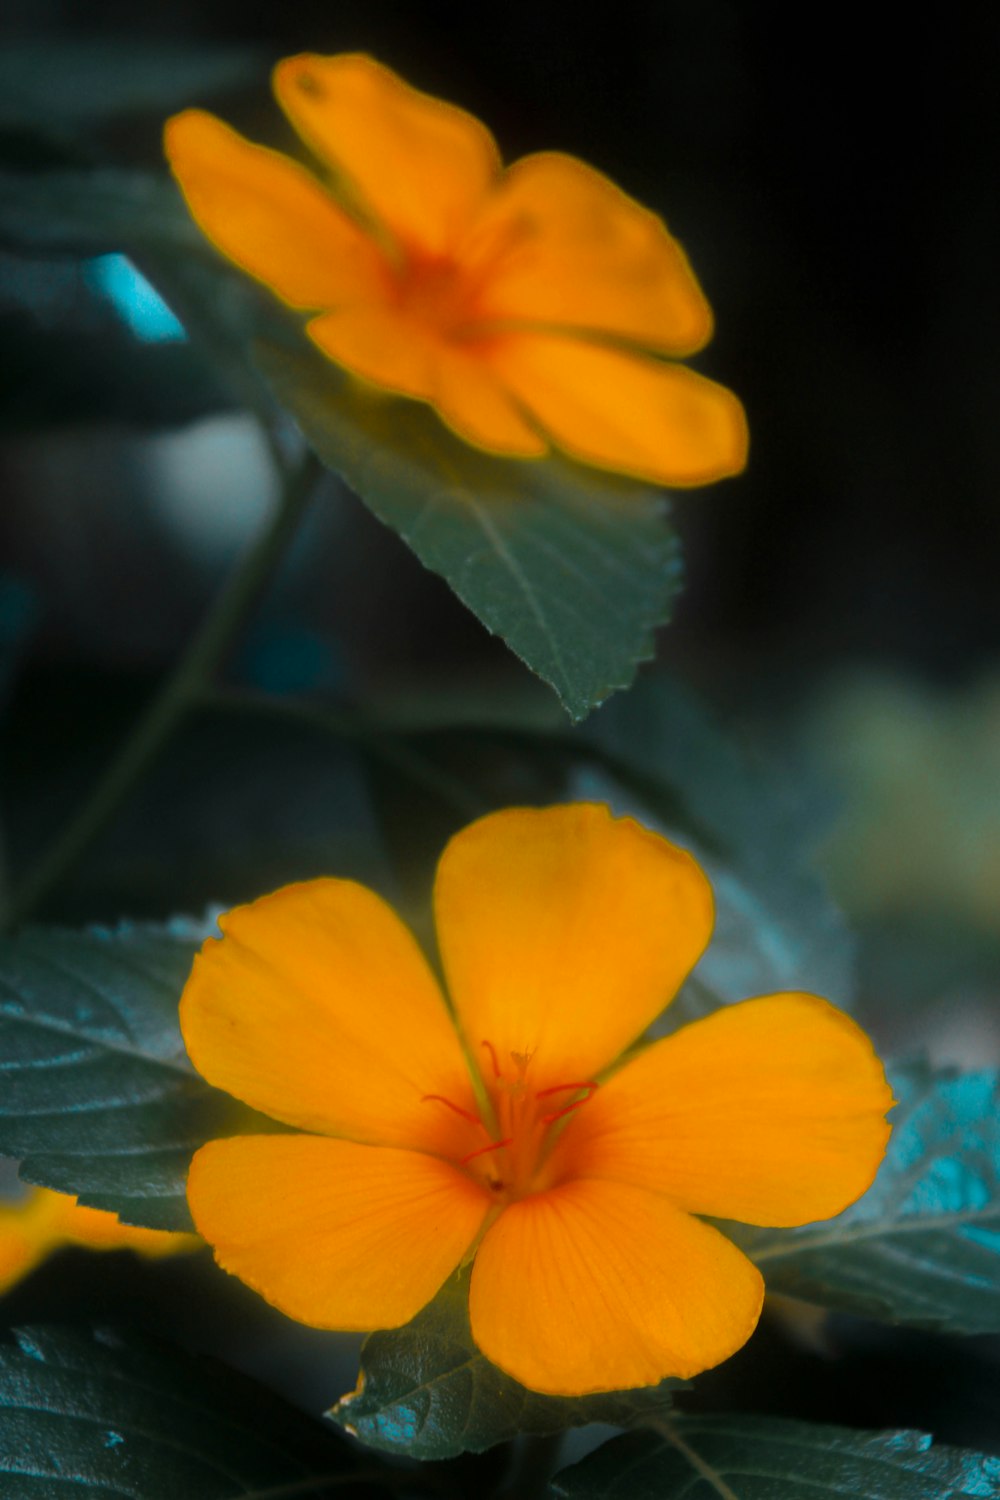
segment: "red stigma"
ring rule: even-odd
[[[543,1123],[549,1124],[575,1110],[588,1101],[598,1089],[599,1085],[595,1080],[574,1082],[551,1086],[536,1092],[536,1100],[562,1092],[583,1092],[584,1097],[572,1101],[559,1110],[542,1116]]]
[[[480,1045],[487,1050],[490,1056],[494,1077],[498,1080],[501,1076],[501,1072],[498,1061],[496,1050],[493,1044],[487,1040],[483,1040]]]
[[[421,1102],[440,1102],[457,1114],[476,1126],[482,1127],[482,1122],[477,1115],[464,1109],[445,1097],[440,1095],[428,1094],[421,1097]]]
[[[482,1155],[502,1148],[511,1145],[513,1141],[513,1136],[502,1140],[490,1143],[471,1152],[459,1160],[459,1165],[464,1165],[473,1159]]]

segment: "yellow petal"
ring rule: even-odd
[[[123,1223],[115,1213],[82,1205],[70,1196],[68,1200],[69,1207],[61,1223],[62,1234],[67,1242],[93,1250],[131,1249],[146,1257],[155,1259],[178,1253],[187,1253],[202,1247],[202,1241],[195,1235],[144,1228]]]
[[[617,819],[602,805],[578,804],[541,809],[514,809],[492,814],[470,825],[452,839],[441,858],[434,892],[439,945],[450,991],[471,1049],[482,1059],[481,1042],[491,1042],[502,1062],[511,1054],[532,1055],[531,1082],[535,1089],[588,1078],[611,1062],[655,1017],[671,998],[708,943],[713,917],[711,891],[703,874],[691,856],[627,818]]]
[[[323,315],[307,324],[307,333],[324,353],[348,370],[390,391],[431,403],[448,426],[465,440],[487,450],[508,456],[535,457],[547,452],[547,444],[527,422],[490,367],[473,346],[446,342],[418,322],[388,305],[371,305]]]
[[[188,1197],[194,1221],[224,1269],[239,1277],[287,1315],[312,1326],[350,1330],[396,1327],[412,1318],[434,1295],[468,1250],[490,1205],[487,1194],[449,1164],[423,1154],[310,1136],[268,1136],[212,1141],[194,1155],[188,1182]]]
[[[719,1363],[742,1346],[757,1325],[764,1287],[756,1269],[721,1233],[676,1209],[662,1197],[622,1184],[603,1181],[577,1181],[510,1205],[488,1231],[477,1254],[469,1295],[472,1336],[487,1358],[528,1387],[560,1396],[650,1385],[668,1376],[688,1377]]]
[[[674,487],[705,484],[740,471],[745,466],[748,439],[745,415],[737,398],[729,390],[681,366],[626,353],[573,338],[530,333],[497,337],[490,346],[490,363],[507,388],[552,440],[573,457],[594,465]]]
[[[197,959],[181,1000],[181,1025],[191,1060],[207,1080],[277,1119],[311,1130],[377,1143],[444,1151],[454,1148],[455,1129],[468,1132],[465,1120],[425,1095],[443,1096],[459,1107],[474,1110],[469,1078],[454,1027],[439,990],[414,937],[383,900],[364,887],[348,881],[323,879],[290,886],[222,917],[223,939],[207,941]]]
[[[497,192],[472,230],[460,256],[470,266],[480,263],[487,274],[480,307],[482,317],[573,327],[615,335],[670,355],[689,354],[704,344],[711,335],[711,312],[685,256],[660,219],[630,198],[602,174],[571,156],[542,152],[522,159],[508,169]]]
[[[361,54],[345,54],[329,57],[305,54],[279,62],[274,73],[274,89],[282,107],[305,142],[338,173],[343,173],[376,219],[407,249],[435,255],[446,254],[461,236],[494,184],[500,165],[496,144],[487,128],[466,111],[413,89],[388,68]]]
[[[167,157],[194,219],[219,250],[294,307],[317,309],[347,304],[381,294],[386,272],[377,246],[345,215],[311,173],[284,155],[253,144],[212,115],[190,109],[170,119],[164,129]]]
[[[559,1143],[559,1168],[657,1189],[687,1211],[768,1226],[792,1226],[832,1217],[857,1199],[872,1183],[891,1131],[883,1116],[893,1102],[882,1067],[867,1037],[852,1020],[820,998],[784,993],[727,1007],[650,1046],[620,1070],[575,1117]]]

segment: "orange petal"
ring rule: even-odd
[[[670,355],[689,354],[709,340],[712,325],[710,309],[684,254],[661,220],[629,197],[599,172],[567,154],[543,153],[525,157],[507,170],[500,186],[460,253],[465,264],[481,264],[488,275],[479,307],[483,317],[572,327],[615,335]]]
[[[656,1189],[687,1211],[768,1226],[792,1226],[832,1217],[857,1199],[872,1183],[891,1131],[883,1116],[893,1102],[882,1067],[867,1036],[845,1014],[810,994],[781,994],[726,1007],[656,1043],[625,1065],[576,1116],[559,1143],[558,1168]]]
[[[383,259],[372,241],[346,216],[311,174],[286,156],[251,143],[209,113],[191,109],[171,118],[165,128],[165,150],[191,213],[208,238],[224,254],[294,307],[317,309],[346,304],[380,294],[384,281]]]
[[[543,809],[512,809],[486,816],[458,833],[447,846],[438,868],[435,905],[439,944],[449,987],[471,1049],[482,1059],[481,1042],[490,1041],[502,1061],[511,1053],[534,1055],[530,1080],[536,1088],[588,1078],[611,1062],[671,999],[707,944],[713,920],[711,891],[703,874],[691,856],[627,818],[617,819],[602,805],[577,804]]]
[[[390,69],[361,54],[345,54],[329,57],[304,54],[279,62],[273,76],[278,101],[305,142],[338,173],[343,173],[377,220],[408,250],[419,250],[432,255],[445,254],[456,244],[493,186],[501,164],[491,132],[464,110],[411,88]]]
[[[745,466],[748,437],[743,407],[729,390],[685,368],[571,338],[527,333],[500,336],[490,343],[490,363],[507,388],[554,442],[575,458],[594,465],[674,487],[705,484],[740,471]]]
[[[434,406],[443,421],[463,439],[489,451],[509,456],[533,457],[545,454],[548,445],[525,419],[488,364],[472,346],[446,343],[418,322],[391,307],[372,305],[319,316],[307,325],[307,333],[326,355],[356,374],[392,392],[423,400]]]
[[[476,1257],[470,1291],[471,1328],[476,1343],[489,1360],[532,1389],[562,1396],[651,1385],[668,1376],[687,1377],[716,1365],[740,1348],[757,1325],[764,1287],[757,1269],[718,1231],[681,1212],[659,1196],[623,1184],[600,1181],[576,1181],[510,1205],[488,1231]]]
[[[197,1228],[214,1248],[217,1261],[290,1317],[317,1327],[356,1330],[393,1327],[408,1321],[431,1299],[468,1250],[490,1205],[487,1194],[449,1164],[423,1154],[310,1136],[239,1137],[210,1143],[194,1155],[188,1182],[188,1199]]]
[[[424,1096],[444,1096],[462,1109],[474,1110],[469,1078],[455,1029],[433,976],[411,933],[385,902],[366,888],[349,881],[322,879],[286,887],[220,918],[224,938],[205,942],[181,999],[181,1025],[192,1062],[207,1080],[276,1118],[307,1129],[382,1144],[433,1150],[455,1149],[456,1129],[463,1143],[470,1127],[452,1111]]]

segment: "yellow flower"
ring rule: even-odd
[[[74,1196],[35,1187],[20,1200],[0,1205],[0,1293],[5,1292],[50,1254],[68,1244],[95,1250],[132,1249],[144,1256],[155,1258],[200,1248],[202,1242],[196,1236],[141,1228],[122,1223],[114,1213],[79,1205]]]
[[[746,423],[740,403],[729,391],[669,360],[695,352],[711,337],[711,312],[682,251],[663,224],[600,173],[567,154],[539,152],[503,169],[493,136],[473,115],[415,90],[367,55],[303,55],[279,62],[273,77],[278,102],[328,174],[325,182],[282,154],[252,144],[210,114],[192,109],[169,120],[164,137],[170,164],[197,222],[217,248],[293,307],[314,312],[306,332],[328,358],[382,389],[428,402],[459,437],[490,452],[521,458],[541,456],[553,444],[585,462],[675,486],[698,485],[741,470],[746,456]]]
[[[602,806],[585,804],[487,815],[452,838],[440,861],[435,888],[436,928],[451,1009],[409,930],[376,894],[356,883],[328,878],[295,885],[229,913],[197,959],[180,1006],[183,1033],[194,1064],[209,1081],[304,1133],[210,1141],[193,1159],[187,1190],[195,1222],[223,1265],[293,1318],[321,1327],[361,1330],[399,1326],[418,1313],[459,1265],[475,1256],[470,1289],[471,1333],[485,1357],[527,1386],[559,1395],[640,1386],[708,1369],[737,1350],[755,1329],[764,1289],[758,1269],[700,1214],[764,1225],[797,1225],[834,1215],[867,1190],[885,1150],[891,1096],[870,1042],[849,1018],[810,994],[776,994],[723,1009],[630,1056],[621,1056],[671,998],[708,943],[714,912],[709,884],[690,855]]]

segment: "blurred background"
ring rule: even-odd
[[[287,148],[291,139],[266,85],[269,62],[295,51],[368,50],[420,87],[466,106],[490,124],[507,159],[544,147],[578,154],[661,214],[686,247],[717,316],[717,335],[697,366],[739,392],[751,420],[751,464],[742,478],[676,499],[688,584],[657,657],[816,808],[816,860],[859,935],[861,1012],[883,1046],[974,1067],[1000,1058],[1000,443],[998,439],[998,12],[966,5],[898,19],[852,4],[806,14],[720,0],[629,0],[593,13],[524,0],[497,5],[308,0],[250,7],[231,0],[181,0],[138,7],[121,0],[7,0],[0,21],[0,141],[22,166],[77,146],[126,166],[157,166],[162,116],[188,102],[212,106],[257,139]],[[4,839],[15,879],[78,800],[196,623],[230,562],[275,501],[267,445],[172,319],[119,257],[23,260],[0,249],[0,673]],[[333,870],[378,882],[385,831],[363,767],[325,739],[197,719],[40,916],[66,922],[160,915],[244,899],[284,879]],[[232,685],[350,705],[435,701],[462,717],[557,722],[547,694],[364,507],[328,482],[227,669]],[[904,1420],[958,1441],[1000,1446],[985,1414],[1000,1385],[994,1352],[984,1345],[899,1336],[845,1323],[832,1333],[853,1374],[828,1375],[828,1342],[801,1343],[775,1324],[715,1378],[720,1399],[752,1407],[765,1386],[754,1360],[770,1362],[774,1409],[868,1424]],[[188,1333],[227,1321],[230,1354],[310,1401],[318,1380],[302,1333],[272,1319],[234,1285],[225,1308],[181,1261],[116,1273],[116,1308]],[[67,1251],[9,1298],[17,1319],[110,1303],[106,1265]],[[134,92],[96,100],[86,70],[117,56]],[[52,138],[42,143],[18,122],[17,93],[51,106]],[[514,799],[535,794],[501,755],[492,769]],[[154,48],[162,66],[151,82],[132,64],[135,45]],[[922,1378],[946,1361],[951,1386]]]

